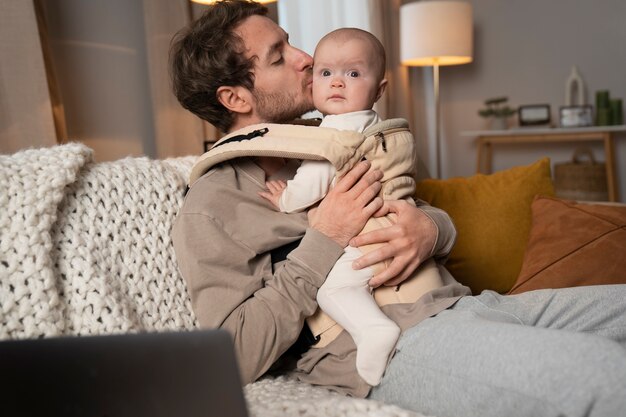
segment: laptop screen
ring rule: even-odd
[[[4,416],[135,416],[218,416],[247,417],[246,407],[230,335],[224,330],[204,330],[185,332],[151,333],[6,341],[0,342],[0,405]]]

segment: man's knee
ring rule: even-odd
[[[579,357],[572,357],[573,366],[577,367],[581,373],[591,376],[597,376],[593,379],[601,379],[606,381],[607,385],[617,387],[620,385],[626,389],[626,350],[618,343],[610,339],[599,337],[590,337],[585,339],[586,346],[580,347],[583,352]],[[589,383],[594,382],[591,379]]]
[[[574,403],[578,402],[577,409],[587,409],[590,416],[606,416],[617,415],[605,412],[610,409],[626,410],[626,351],[615,341],[597,336],[581,335],[578,346],[573,346],[569,352],[563,352],[564,356],[568,358],[568,369],[563,373],[561,382],[566,385],[571,397],[575,398]]]

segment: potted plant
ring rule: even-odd
[[[485,108],[479,110],[478,114],[482,117],[487,118],[491,118],[491,128],[497,130],[507,129],[508,126],[507,119],[515,113],[516,109],[508,106],[508,97],[498,97],[485,100]]]

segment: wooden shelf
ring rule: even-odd
[[[626,125],[616,125],[612,126],[599,126],[572,128],[560,128],[538,127],[519,127],[503,130],[490,130],[468,131],[461,132],[461,136],[469,137],[490,136],[514,136],[553,135],[564,134],[568,135],[573,134],[600,133],[615,132],[626,132]]]
[[[613,133],[620,132],[626,132],[626,124],[617,126],[599,126],[579,128],[549,128],[543,127],[537,128],[531,127],[502,130],[469,131],[461,132],[461,136],[476,138],[478,146],[477,157],[477,173],[491,173],[492,163],[493,145],[499,144],[526,143],[546,143],[592,141],[602,141],[604,145],[609,201],[618,201],[618,186],[615,171],[615,165],[613,148]]]

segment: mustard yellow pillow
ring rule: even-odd
[[[458,281],[470,287],[475,295],[488,288],[503,294],[512,288],[520,272],[531,225],[531,203],[537,194],[551,196],[555,195],[551,178],[549,158],[544,158],[530,165],[516,167],[488,175],[478,174],[465,178],[454,178],[443,180],[430,179],[419,182],[416,188],[416,197],[444,210],[451,216],[457,229],[457,240],[446,265],[448,269]]]

